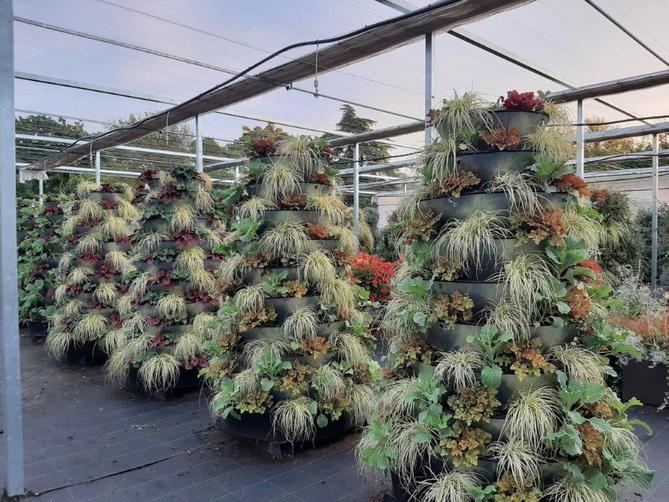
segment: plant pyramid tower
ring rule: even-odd
[[[591,258],[603,230],[597,212],[591,207],[588,186],[564,165],[571,145],[563,140],[566,113],[532,93],[510,92],[495,105],[484,103],[472,92],[452,98],[434,113],[434,124],[440,136],[423,154],[423,185],[400,210],[406,259],[398,272],[382,326],[389,339],[388,382],[359,444],[359,457],[363,465],[392,473],[395,500],[448,501],[518,501],[595,502],[615,499],[614,485],[625,482],[648,486],[653,475],[640,459],[640,446],[627,415],[628,403],[623,403],[605,383],[612,371],[605,356],[617,343],[606,322],[606,301],[612,289],[605,283],[600,266]]]
[[[55,306],[46,340],[46,347],[53,356],[59,359],[96,361],[101,362],[115,347],[120,331],[120,318],[116,309],[117,299],[123,294],[122,275],[129,273],[134,268],[127,254],[129,243],[138,215],[137,209],[132,205],[133,191],[128,185],[122,183],[97,185],[85,180],[77,186],[77,199],[63,223],[62,230],[66,250],[59,261],[57,285],[55,292]]]
[[[199,388],[197,373],[202,363],[200,348],[205,327],[218,307],[219,287],[214,274],[219,262],[213,248],[220,244],[225,229],[219,221],[213,218],[213,202],[209,193],[210,185],[208,177],[197,173],[192,166],[176,166],[168,171],[159,172],[145,171],[144,180],[149,188],[141,203],[142,215],[132,241],[134,272],[129,278],[127,292],[119,300],[117,305],[122,321],[118,344],[106,365],[107,375],[111,380],[142,392],[173,393]]]
[[[63,251],[62,226],[64,215],[64,207],[70,203],[48,198],[40,206],[36,200],[19,205],[17,225],[19,229],[18,250],[19,294],[19,317],[22,323],[36,323],[41,328],[32,335],[43,334],[42,327],[46,325],[50,314],[54,307],[54,297],[57,261],[54,257]]]
[[[260,158],[247,165],[247,174],[228,193],[229,203],[238,204],[231,233],[226,239],[227,256],[220,269],[229,296],[220,309],[204,349],[208,357],[208,366],[201,372],[214,391],[211,408],[219,426],[241,437],[269,444],[270,452],[280,453],[281,443],[300,444],[337,435],[363,424],[373,402],[372,382],[378,369],[369,356],[368,317],[357,311],[355,289],[345,277],[343,266],[346,257],[357,250],[357,240],[346,224],[349,211],[337,195],[326,160],[328,156],[325,143],[305,137],[285,139],[279,146],[280,156]]]

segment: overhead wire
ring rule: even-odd
[[[448,0],[434,5],[430,5],[412,12],[374,23],[343,34],[323,39],[309,40],[288,45],[261,59],[225,81],[210,88],[183,102],[157,114],[148,116],[132,125],[119,127],[98,135],[91,135],[80,138],[60,151],[62,152],[84,140],[97,141],[113,132],[137,129],[144,129],[143,124],[157,117],[202,99],[228,85],[238,80],[260,66],[284,53],[301,47],[335,43],[393,23],[427,13],[444,6],[459,2],[463,0]],[[292,82],[285,82],[280,85],[291,87]],[[257,77],[273,85],[277,84],[261,77]]]

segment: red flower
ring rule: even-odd
[[[503,103],[503,108],[507,110],[522,111],[541,111],[544,107],[544,101],[537,96],[536,96],[534,92],[529,92],[519,93],[517,90],[507,91],[507,96]]]

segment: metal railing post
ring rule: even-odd
[[[584,176],[584,159],[585,155],[584,152],[585,136],[584,138],[585,131],[583,111],[583,100],[577,100],[577,122],[578,124],[576,132],[576,172],[577,176],[582,177]]]
[[[359,194],[359,176],[360,160],[359,143],[356,143],[354,147],[354,173],[353,193],[354,197],[353,227],[356,237],[359,237],[360,233],[360,223],[359,219],[360,217]]]
[[[651,233],[651,287],[654,291],[657,286],[658,264],[658,203],[659,181],[659,138],[657,134],[652,135],[652,148],[653,152],[652,163],[652,196]]]
[[[433,73],[432,69],[433,63],[434,48],[433,39],[434,35],[431,32],[425,35],[425,81],[424,112],[426,126],[424,132],[424,142],[426,146],[432,143],[432,133],[430,112],[432,108],[432,93]]]
[[[5,491],[8,496],[19,496],[24,494],[24,458],[19,335],[18,320],[17,250],[16,205],[14,85],[14,43],[13,4],[12,0],[0,0],[0,171],[5,175],[0,187],[0,277],[0,320],[2,371],[2,397],[4,441]]]
[[[39,205],[43,207],[44,191],[44,183],[42,179],[38,179],[38,189]]]
[[[101,185],[101,158],[100,151],[96,151],[95,154],[95,182],[98,187]]]
[[[196,169],[198,173],[204,172],[203,157],[203,144],[202,133],[200,125],[199,115],[195,115],[195,124],[196,134],[195,145],[196,165]]]

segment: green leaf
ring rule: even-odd
[[[556,307],[561,314],[567,314],[571,312],[571,308],[570,307],[567,303],[563,302],[556,302]]]
[[[498,366],[490,366],[482,369],[481,372],[481,381],[483,385],[491,389],[497,389],[501,385],[502,369]]]
[[[274,386],[274,382],[270,379],[266,378],[262,378],[261,381],[261,389],[265,392],[269,392],[273,387]]]
[[[322,413],[317,416],[316,421],[317,424],[319,428],[323,428],[327,426],[329,421],[328,422],[328,418]]]
[[[611,432],[612,428],[610,424],[603,418],[593,417],[588,420],[591,425],[600,432],[606,434]]]
[[[412,436],[415,441],[420,444],[432,442],[433,437],[431,433],[425,429],[419,428],[421,429],[416,429],[412,432]]]
[[[310,401],[308,405],[308,410],[311,415],[316,415],[318,411],[318,406],[316,401]]]

